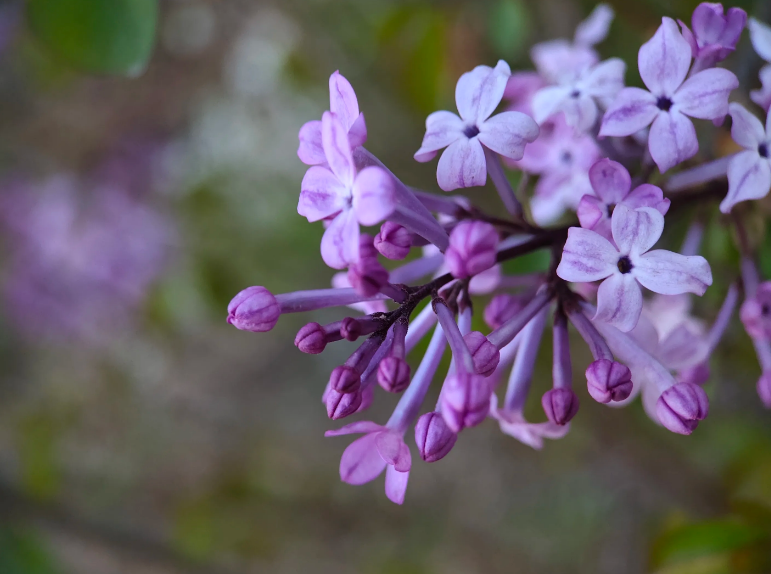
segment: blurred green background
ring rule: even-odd
[[[292,344],[294,332],[308,320],[324,323],[340,316],[335,310],[283,318],[271,335],[239,332],[224,323],[229,298],[247,285],[265,285],[274,292],[327,286],[333,274],[318,257],[321,224],[309,225],[295,210],[304,168],[296,157],[297,131],[305,121],[318,118],[328,104],[327,77],[338,68],[353,84],[369,127],[368,147],[409,184],[436,191],[435,166],[413,162],[428,112],[453,106],[454,82],[463,71],[504,57],[514,69],[530,69],[528,46],[544,39],[568,37],[594,4],[575,0],[275,0],[80,0],[29,0],[26,5],[3,2],[13,19],[0,56],[0,170],[41,178],[64,172],[86,177],[122,142],[135,137],[163,143],[164,182],[151,201],[176,224],[173,257],[132,324],[101,345],[31,340],[20,335],[5,311],[0,326],[0,574],[341,573],[362,574],[477,573],[706,574],[771,572],[771,424],[753,389],[759,371],[747,335],[734,323],[713,363],[711,415],[691,437],[678,437],[650,423],[637,402],[625,410],[608,409],[581,393],[582,409],[567,437],[536,452],[501,433],[492,421],[464,433],[449,457],[436,464],[415,463],[403,508],[386,501],[381,480],[358,488],[340,483],[337,468],[346,440],[322,437],[331,425],[319,400],[330,370],[352,350],[340,342],[319,356],[300,355]],[[612,0],[617,17],[599,52],[628,62],[627,83],[637,83],[636,52],[665,14],[688,21],[697,1]],[[696,307],[711,319],[735,270],[736,254],[729,234],[716,224],[708,233],[704,253],[723,280]],[[757,62],[745,36],[732,62],[746,91],[757,87]],[[760,218],[751,235],[763,250],[766,276],[771,274],[771,244]],[[384,421],[396,401],[379,390],[369,418]],[[534,395],[549,387],[549,345],[544,344]],[[769,22],[769,1],[734,3]],[[576,381],[589,354],[575,345]],[[467,193],[482,203],[496,199],[490,188]],[[673,225],[670,240],[678,241],[686,225]],[[532,418],[540,418],[538,401],[531,400]]]

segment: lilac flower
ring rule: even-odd
[[[657,210],[646,207],[633,210],[623,205],[617,205],[612,217],[612,236],[616,246],[596,232],[580,228],[571,227],[557,271],[558,276],[567,281],[584,282],[606,279],[599,287],[597,313],[595,318],[608,322],[625,332],[634,328],[642,310],[642,294],[638,283],[654,292],[671,295],[689,292],[702,295],[712,282],[711,270],[706,260],[699,256],[686,256],[663,250],[649,251],[659,238],[663,230],[664,218]]]
[[[692,17],[692,32],[683,22],[679,21],[683,36],[691,47],[692,55],[695,61],[693,74],[698,71],[712,67],[729,56],[736,47],[747,20],[747,15],[745,11],[739,8],[731,8],[724,14],[723,4],[702,2],[694,11]]]
[[[723,118],[728,111],[728,94],[739,85],[736,76],[728,70],[713,68],[701,71],[686,80],[691,61],[690,47],[678,30],[677,25],[671,18],[663,17],[661,25],[654,36],[640,48],[638,61],[641,77],[649,91],[636,88],[624,88],[605,114],[599,136],[629,136],[651,124],[648,146],[652,158],[662,173],[681,162],[694,156],[699,149],[694,127],[689,117],[712,120]]]
[[[492,267],[496,262],[496,253],[499,237],[494,227],[488,223],[477,221],[461,221],[452,231],[450,235],[450,245],[445,254],[445,260],[449,270],[455,278],[461,279],[474,276]]]
[[[588,195],[582,197],[577,209],[577,213],[581,227],[595,231],[607,239],[611,239],[611,217],[616,205],[621,204],[633,209],[641,207],[652,207],[665,216],[669,208],[670,200],[663,197],[663,193],[661,189],[650,184],[642,184],[631,191],[631,178],[628,172],[620,163],[607,159],[602,159],[591,167],[589,171],[589,178],[596,196]]]
[[[396,260],[404,259],[409,253],[412,243],[412,237],[410,233],[406,228],[391,221],[386,221],[382,226],[374,240],[374,245],[378,252],[389,259]]]
[[[740,314],[741,319],[748,334],[752,337],[758,339],[771,340],[771,281],[767,281],[760,284],[751,298],[747,298],[741,307]]]
[[[359,112],[358,103],[354,90],[346,78],[337,71],[330,76],[329,82],[330,102],[330,110],[340,121],[344,130],[348,135],[350,148],[353,149],[364,144],[367,137],[367,132],[364,115]],[[300,143],[297,154],[301,161],[308,165],[321,165],[328,161],[323,148],[322,121],[314,120],[303,125],[299,133]]]
[[[485,185],[487,176],[485,154],[483,146],[502,156],[515,160],[522,158],[526,144],[535,140],[539,132],[537,124],[528,116],[518,112],[506,111],[490,117],[501,101],[511,69],[505,62],[499,61],[494,69],[487,66],[478,66],[472,71],[462,75],[456,86],[456,103],[461,117],[447,111],[434,112],[426,119],[426,131],[421,148],[413,155],[418,162],[427,162],[434,158],[440,149],[447,147],[440,158],[437,170],[437,182],[444,191],[452,191],[458,188]]]
[[[771,63],[771,28],[767,25],[759,21],[754,18],[750,18],[749,23],[750,36],[752,44],[757,54],[767,62]],[[750,92],[750,96],[751,100],[767,112],[771,106],[771,64],[762,67],[759,75],[762,87],[760,90],[755,90]]]
[[[512,73],[508,80],[503,94],[503,98],[508,104],[505,110],[520,112],[532,117],[533,116],[532,101],[534,94],[547,85],[545,81],[539,73],[530,71],[525,72],[516,72]]]
[[[729,213],[735,204],[744,201],[758,199],[765,197],[771,188],[771,159],[769,155],[771,151],[771,114],[767,118],[765,131],[759,120],[738,103],[730,103],[729,109],[733,121],[731,135],[735,142],[746,149],[733,156],[729,163],[727,172],[729,184],[728,193],[720,205],[720,210],[724,213]]]
[[[708,414],[709,406],[708,397],[702,388],[696,385],[687,383],[678,383],[661,394],[656,405],[656,411],[659,421],[668,429],[679,434],[689,435],[696,427],[699,421],[705,419]]]
[[[415,428],[415,441],[418,447],[419,453],[422,460],[429,463],[438,461],[445,457],[451,450],[457,440],[458,435],[450,430],[439,412],[433,411],[424,414],[419,418]]]
[[[567,319],[564,313],[559,308],[554,318],[553,337],[553,367],[552,374],[554,387],[542,396],[542,405],[549,421],[561,426],[567,424],[577,414],[579,407],[579,400],[572,388],[572,368],[569,345],[569,339],[567,325]]]
[[[387,311],[387,307],[384,300],[385,296],[380,298],[369,300],[359,298],[359,301],[348,304],[348,307],[365,314],[369,314],[381,312],[383,313]],[[353,287],[347,272],[341,272],[333,275],[331,284],[334,289],[352,289]]]

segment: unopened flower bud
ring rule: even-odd
[[[466,428],[475,426],[483,422],[489,411],[489,403],[492,390],[487,380],[480,375],[461,372],[457,372],[446,379],[441,395],[441,413],[449,429],[456,433]]]
[[[389,392],[399,393],[405,390],[409,386],[410,378],[410,367],[403,359],[393,356],[388,356],[383,359],[378,367],[378,375],[377,373],[378,382],[383,389]]]
[[[709,405],[708,397],[702,388],[690,383],[678,383],[662,393],[656,405],[656,413],[661,424],[670,431],[689,436],[697,426],[699,421],[704,419],[708,415]]]
[[[524,304],[521,298],[510,294],[498,294],[491,299],[484,311],[484,317],[485,321],[492,329],[496,329],[512,318],[523,308]]]
[[[344,418],[358,411],[362,403],[363,394],[360,390],[350,393],[341,393],[330,388],[326,393],[325,399],[325,403],[327,410],[328,417],[333,420]]]
[[[552,422],[558,425],[566,425],[575,415],[579,409],[579,401],[577,396],[571,389],[565,388],[555,388],[546,392],[542,398],[542,405],[548,419]]]
[[[347,317],[341,321],[340,333],[343,338],[344,339],[352,342],[357,340],[362,334],[362,329],[360,324],[355,318]]]
[[[765,371],[759,379],[757,385],[757,391],[759,396],[765,407],[771,409],[771,371]]]
[[[358,391],[361,383],[360,373],[348,366],[342,365],[334,368],[330,376],[330,381],[331,389],[340,393],[348,394]]]
[[[281,313],[280,305],[274,296],[265,288],[261,286],[254,286],[243,290],[232,299],[228,306],[228,316],[227,321],[238,329],[256,332],[263,332],[270,331],[275,325]]]
[[[379,262],[376,258],[366,258],[361,258],[361,259],[349,267],[348,274],[348,278],[352,287],[362,296],[369,297],[377,294],[380,290],[388,281],[389,276],[388,272]]]
[[[496,262],[496,250],[499,239],[498,234],[493,226],[489,223],[477,221],[462,221],[452,231],[450,237],[450,244],[445,253],[445,261],[449,270],[453,276],[460,279],[473,276],[494,266]]]
[[[381,227],[379,232],[374,239],[374,247],[384,256],[389,259],[396,260],[404,259],[409,253],[412,243],[412,238],[410,233],[407,229],[400,225],[387,220]]]
[[[748,334],[752,337],[758,339],[767,340],[771,339],[771,282],[764,282],[759,285],[754,298],[748,299],[742,304],[740,311],[740,317]]]
[[[448,427],[440,413],[434,412],[430,412],[422,415],[418,420],[415,427],[415,441],[418,447],[419,453],[422,460],[429,463],[438,461],[445,457],[453,447],[457,439],[457,434],[451,431]]]
[[[494,345],[490,343],[485,335],[477,331],[473,331],[464,336],[464,340],[469,350],[473,357],[475,371],[480,374],[486,377],[490,375],[498,365],[500,358],[500,353]]]
[[[598,402],[603,404],[613,401],[621,401],[629,397],[633,388],[633,384],[629,368],[620,363],[606,359],[599,359],[590,364],[586,370],[587,388],[590,395]]]
[[[295,346],[303,353],[314,354],[318,354],[323,352],[327,344],[326,335],[323,327],[319,323],[311,322],[302,327],[298,332],[294,341]]]
[[[374,385],[371,385],[361,390],[361,402],[359,406],[355,412],[358,413],[364,412],[366,410],[370,407],[373,401],[374,397]]]

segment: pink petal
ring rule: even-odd
[[[373,480],[382,473],[386,466],[385,462],[379,454],[375,445],[379,433],[371,433],[357,439],[346,448],[341,458],[340,467],[340,476],[342,481],[354,485],[361,485]]]
[[[314,222],[328,217],[338,212],[346,206],[349,196],[349,192],[329,169],[319,166],[314,166],[308,169],[302,181],[297,213],[307,218],[309,222]]]
[[[323,152],[321,131],[322,121],[314,120],[305,123],[301,128],[299,132],[299,147],[297,153],[301,161],[307,165],[318,165],[326,162],[326,158]]]
[[[711,68],[697,73],[684,82],[671,99],[681,113],[700,119],[715,119],[724,117],[728,112],[728,97],[731,91],[739,86],[738,80],[732,72],[721,68]]]
[[[572,227],[569,231],[560,263],[556,270],[558,277],[571,282],[588,282],[603,279],[615,272],[619,256],[618,252],[610,242],[593,231],[580,228]]]
[[[771,186],[771,167],[768,160],[760,156],[757,151],[747,151],[740,153],[733,157],[729,163],[727,172],[729,185],[728,193],[720,205],[720,212],[729,213],[735,204],[743,201],[759,199],[767,195]]]
[[[397,471],[402,472],[406,472],[410,470],[411,466],[411,454],[409,449],[402,438],[395,432],[390,431],[377,434],[379,435],[375,444],[380,455],[387,464],[394,466]]]
[[[329,112],[324,112],[322,119],[322,141],[326,159],[332,171],[349,190],[352,186],[355,173],[355,169],[347,131],[336,116]]]
[[[637,209],[632,209],[623,204],[618,204],[615,209],[612,216],[612,230],[613,238],[621,253],[635,255],[648,251],[658,240],[663,232],[664,224],[664,217],[655,209],[646,207]]]
[[[330,111],[338,117],[343,126],[345,131],[348,132],[359,116],[359,109],[356,95],[351,85],[346,78],[337,71],[331,75],[329,80],[330,102]]]
[[[358,220],[362,225],[371,226],[383,221],[391,215],[395,208],[396,196],[394,177],[384,169],[376,166],[370,166],[362,170],[356,177],[353,189],[353,208],[356,213]]]
[[[388,466],[386,471],[385,490],[388,499],[395,503],[400,505],[403,504],[408,483],[410,471],[403,472],[399,472],[392,466]]]
[[[734,102],[729,105],[729,110],[732,120],[731,134],[734,141],[741,146],[749,150],[757,151],[759,145],[765,141],[766,137],[762,124],[758,118],[747,110],[739,103]]]
[[[597,197],[589,195],[584,195],[580,201],[577,210],[577,215],[582,228],[592,230],[594,230],[597,224],[606,217],[607,207],[603,200]]]
[[[597,196],[602,199],[605,203],[612,204],[620,203],[627,195],[631,187],[631,178],[628,171],[619,163],[606,158],[595,163],[589,170],[589,176],[592,187]]]
[[[593,97],[600,99],[605,105],[609,105],[615,97],[624,87],[624,77],[626,69],[626,64],[620,58],[611,58],[598,64],[591,69],[584,80],[581,82],[584,91]]]
[[[426,162],[434,158],[438,150],[448,146],[463,136],[463,132],[465,124],[457,115],[447,111],[438,111],[429,115],[426,120],[426,130],[421,147],[414,155],[415,159],[420,162]]]
[[[456,85],[456,105],[462,119],[472,124],[479,124],[488,118],[500,103],[508,80],[511,74],[509,65],[500,60],[494,69],[487,66],[478,66],[472,71],[463,74]]]
[[[356,119],[350,128],[348,133],[349,141],[351,148],[356,148],[365,144],[367,137],[367,129],[364,115],[362,112]]]
[[[659,112],[656,103],[656,98],[651,93],[639,88],[624,88],[619,93],[604,115],[599,136],[628,136],[634,134],[647,126],[655,119]]]
[[[506,111],[491,117],[479,126],[480,131],[478,138],[481,143],[496,153],[517,161],[523,157],[526,144],[535,140],[539,134],[539,128],[533,119],[522,113],[514,111]]]
[[[559,111],[563,102],[571,95],[572,88],[568,86],[549,86],[539,90],[534,94],[532,102],[533,116],[535,120],[538,124],[542,124],[549,118]]]
[[[614,11],[608,4],[598,4],[589,16],[577,26],[575,34],[575,43],[587,46],[595,45],[605,39],[608,33],[609,29],[614,17]]]
[[[667,213],[671,203],[669,199],[663,197],[663,191],[658,187],[651,184],[642,184],[629,193],[622,202],[622,204],[632,209],[647,207],[653,208],[663,215]]]
[[[662,174],[672,167],[694,156],[698,151],[698,142],[693,124],[689,118],[678,112],[673,110],[668,113],[661,112],[651,126],[648,143],[651,156]]]
[[[759,21],[754,18],[750,18],[748,25],[752,44],[757,54],[767,62],[771,62],[771,27]]]
[[[321,254],[324,261],[330,268],[341,269],[358,260],[359,244],[359,226],[355,213],[352,209],[345,209],[334,219],[323,235],[321,242]]]
[[[467,139],[463,137],[451,144],[443,153],[438,163],[437,172],[437,180],[441,189],[448,192],[460,188],[485,185],[486,181],[486,163],[482,146],[477,138]]]
[[[599,320],[610,324],[623,332],[629,332],[636,326],[642,310],[642,294],[639,286],[632,274],[624,274],[616,273],[604,281],[599,287],[597,297],[597,311],[593,320]]]
[[[672,96],[677,88],[682,84],[688,72],[691,62],[691,49],[687,42],[682,36],[675,21],[667,17],[663,17],[661,25],[653,37],[640,48],[638,56],[638,64],[641,77],[647,88],[657,96]]]
[[[703,295],[708,286],[712,284],[712,276],[710,267],[707,261],[701,256],[686,256],[664,250],[654,250],[646,253],[635,260],[632,275],[645,287],[651,291],[665,295],[676,295],[684,293],[693,293],[699,295]]]
[[[350,423],[338,429],[329,430],[325,432],[325,437],[330,437],[362,433],[374,433],[388,430],[387,428],[370,421],[355,421],[357,422]]]

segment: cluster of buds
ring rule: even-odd
[[[716,66],[733,52],[748,19],[743,11],[705,3],[695,10],[691,28],[666,17],[652,38],[640,48],[638,66],[646,90],[624,86],[625,63],[617,58],[601,61],[594,47],[604,39],[615,15],[602,4],[578,27],[574,40],[555,40],[534,46],[531,53],[537,71],[513,73],[503,60],[494,67],[478,66],[458,79],[455,96],[458,113],[438,110],[427,117],[425,137],[414,159],[427,163],[438,155],[437,184],[445,192],[493,183],[509,217],[487,215],[464,197],[429,193],[406,185],[364,147],[368,132],[352,85],[336,71],[330,78],[330,110],[300,129],[299,159],[310,166],[302,182],[298,212],[312,222],[325,222],[320,256],[333,269],[348,269],[334,277],[333,288],[274,295],[264,287],[250,287],[237,295],[228,308],[228,321],[239,329],[262,332],[272,329],[282,314],[345,306],[358,311],[326,326],[311,322],[299,330],[294,343],[301,352],[318,354],[331,342],[364,340],[355,352],[331,374],[322,398],[330,419],[343,419],[367,410],[377,388],[402,396],[386,424],[357,420],[326,435],[363,434],[344,451],[340,466],[341,479],[354,485],[369,482],[386,470],[385,493],[395,503],[404,500],[412,459],[404,436],[412,427],[420,459],[437,463],[452,450],[460,433],[492,417],[505,433],[534,448],[542,449],[544,439],[564,438],[579,410],[579,386],[573,379],[569,332],[571,324],[589,349],[594,360],[584,368],[587,394],[599,403],[623,406],[639,396],[651,420],[674,433],[689,435],[708,414],[709,402],[703,386],[709,378],[709,359],[731,319],[743,286],[746,299],[740,315],[754,342],[764,372],[757,388],[764,403],[771,408],[771,282],[761,283],[751,253],[745,248],[741,278],[729,287],[711,325],[691,315],[692,295],[702,296],[713,281],[709,263],[698,254],[704,224],[695,218],[679,253],[657,248],[668,215],[683,204],[712,201],[722,189],[720,209],[727,214],[739,202],[764,197],[771,187],[770,132],[739,103],[728,103],[739,82],[731,71]],[[704,128],[717,131],[730,113],[733,139],[746,151],[682,170],[665,179],[662,187],[649,183],[657,166],[661,174],[693,158],[699,150],[693,120],[711,120]],[[545,420],[533,423],[524,418],[536,360],[547,323],[553,327],[553,386],[539,398]],[[505,274],[500,264],[543,248],[553,254],[547,271],[522,275]],[[771,29],[751,20],[752,40],[760,56],[771,56]],[[491,295],[482,313],[490,332],[472,331],[473,296]],[[427,336],[428,347],[413,373],[406,357]],[[442,380],[434,407],[423,405],[433,380]],[[518,190],[511,186],[506,168],[523,171]],[[576,212],[573,224],[545,227],[571,211]],[[453,356],[448,371],[436,376],[447,348]],[[410,261],[387,270],[383,260],[402,260],[413,254]],[[374,238],[359,227],[381,225]],[[766,92],[752,97],[758,103],[767,101]]]

